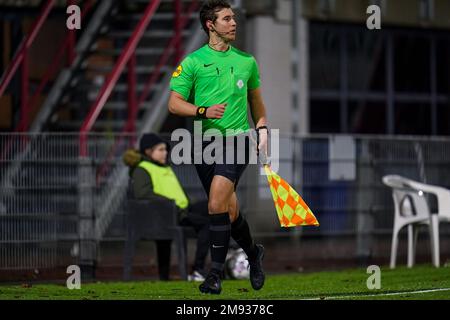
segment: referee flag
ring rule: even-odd
[[[309,226],[320,226],[318,221],[310,209],[301,197],[290,185],[271,169],[269,165],[264,165],[264,167],[277,212],[280,223],[282,227]]]

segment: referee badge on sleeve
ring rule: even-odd
[[[180,64],[175,71],[173,73],[172,77],[175,78],[179,77],[181,74],[183,70],[182,66]]]

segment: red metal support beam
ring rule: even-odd
[[[80,130],[80,156],[87,156],[88,152],[87,147],[87,135],[91,130],[102,109],[109,97],[126,64],[127,64],[136,47],[152,18],[161,1],[159,0],[154,0],[148,4],[143,16],[121,54],[112,72],[101,89],[100,93],[91,108],[89,113]]]
[[[69,30],[68,33],[68,40],[67,59],[67,65],[70,66],[74,61],[76,57],[75,49],[76,37],[76,31],[74,30]],[[69,6],[77,4],[75,0],[67,0],[67,5]]]
[[[176,65],[180,62],[183,55],[182,44],[182,1],[180,0],[174,0],[175,10],[175,51],[174,64]]]
[[[75,30],[69,30],[68,38],[67,53],[67,66],[70,67],[73,63],[74,62],[77,55],[76,55],[75,51],[76,35]]]
[[[11,64],[9,65],[1,79],[0,84],[0,97],[3,96],[6,89],[17,70],[24,59],[24,52],[29,49],[47,18],[54,4],[55,0],[47,0],[40,13],[37,20],[34,23],[31,28],[31,32],[27,36],[20,45],[15,55]]]
[[[125,129],[128,132],[134,133],[136,131],[136,127],[134,119],[136,118],[137,114],[137,108],[136,85],[136,55],[137,54],[133,53],[128,64],[128,73],[127,77],[128,85],[128,118],[127,123]]]
[[[69,30],[68,33],[68,44],[67,61],[67,65],[70,66],[72,65],[76,57],[75,49],[76,37],[75,30]]]
[[[28,51],[26,48],[23,52],[23,58],[21,72],[21,95],[20,112],[19,131],[24,131],[24,128],[28,128],[29,116],[28,108],[29,92],[29,70],[28,55]]]

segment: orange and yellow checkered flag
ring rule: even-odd
[[[264,167],[277,212],[280,223],[282,227],[307,226],[320,226],[318,221],[310,209],[301,197],[290,185],[271,169],[269,165],[264,165]]]

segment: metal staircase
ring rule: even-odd
[[[142,16],[143,9],[148,5],[148,1],[137,0],[116,2],[116,6],[109,10],[109,14],[99,28],[100,31],[86,52],[79,52],[84,60],[72,70],[71,82],[57,103],[47,121],[46,131],[71,132],[79,130],[99,92],[112,70],[127,41],[132,35],[134,29]],[[174,0],[163,0],[142,37],[135,51],[136,60],[135,73],[136,86],[135,91],[136,96],[141,96],[149,77],[154,71],[170,40],[175,34],[174,26],[175,20]],[[124,127],[128,115],[129,67],[128,64],[120,77],[94,126],[92,132],[120,132]],[[167,90],[162,81],[166,75],[171,74],[175,65],[172,49],[172,57],[168,63],[161,67],[158,79],[151,89],[145,100],[139,107],[136,128],[142,127],[142,118],[147,111],[162,112],[154,109],[154,100],[158,92]],[[185,44],[195,31],[200,31],[200,27],[192,29],[198,19],[195,14],[190,14],[186,27],[182,30],[181,35]],[[183,7],[187,7],[192,1],[183,0]]]

